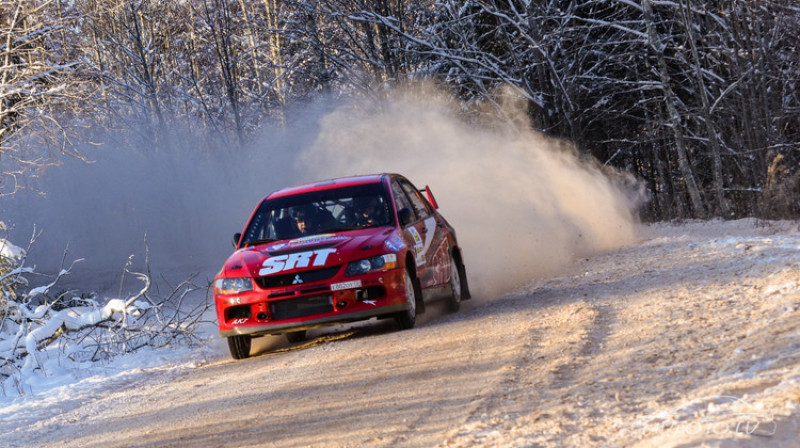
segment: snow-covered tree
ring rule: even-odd
[[[82,101],[82,90],[85,85],[75,74],[76,63],[68,50],[71,31],[67,27],[76,18],[70,7],[50,0],[18,0],[11,2],[4,2],[0,11],[0,194],[12,194],[20,188],[20,183],[26,176],[37,172],[54,162],[53,153],[74,153],[73,113]]]

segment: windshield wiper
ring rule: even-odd
[[[264,239],[252,240],[244,242],[242,246],[243,247],[254,246],[267,243],[278,241],[277,239],[271,238],[266,238]]]

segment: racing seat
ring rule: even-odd
[[[337,227],[337,223],[333,215],[330,211],[322,209],[324,210],[320,210],[317,216],[317,221],[315,227],[315,231],[330,231]]]
[[[275,233],[276,239],[280,240],[293,238],[298,235],[298,231],[291,218],[286,217],[275,221],[274,226]]]

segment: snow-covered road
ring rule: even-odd
[[[800,433],[800,236],[797,223],[779,223],[767,226],[747,221],[652,225],[644,228],[636,245],[580,260],[549,279],[533,281],[498,299],[466,301],[457,315],[432,305],[414,330],[397,332],[389,321],[319,333],[307,344],[291,346],[278,336],[254,341],[260,354],[243,361],[230,360],[222,343],[214,338],[187,363],[187,353],[162,354],[161,367],[116,370],[5,403],[0,411],[0,447],[243,447],[510,446],[659,447],[684,446],[792,446]]]

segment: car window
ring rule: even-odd
[[[282,240],[317,234],[382,226],[393,225],[394,221],[390,205],[382,183],[372,184],[332,189],[294,195],[263,201],[247,227],[242,240],[243,244],[267,240]]]
[[[391,187],[394,195],[395,206],[399,213],[402,209],[410,209],[414,217],[413,221],[419,220],[419,216],[416,215],[415,207],[413,207],[405,192],[402,187],[398,183],[396,180],[391,183]]]
[[[426,218],[430,215],[430,211],[427,207],[425,202],[420,195],[419,191],[414,187],[407,181],[401,181],[401,185],[407,193],[410,200],[418,216],[422,219]]]

